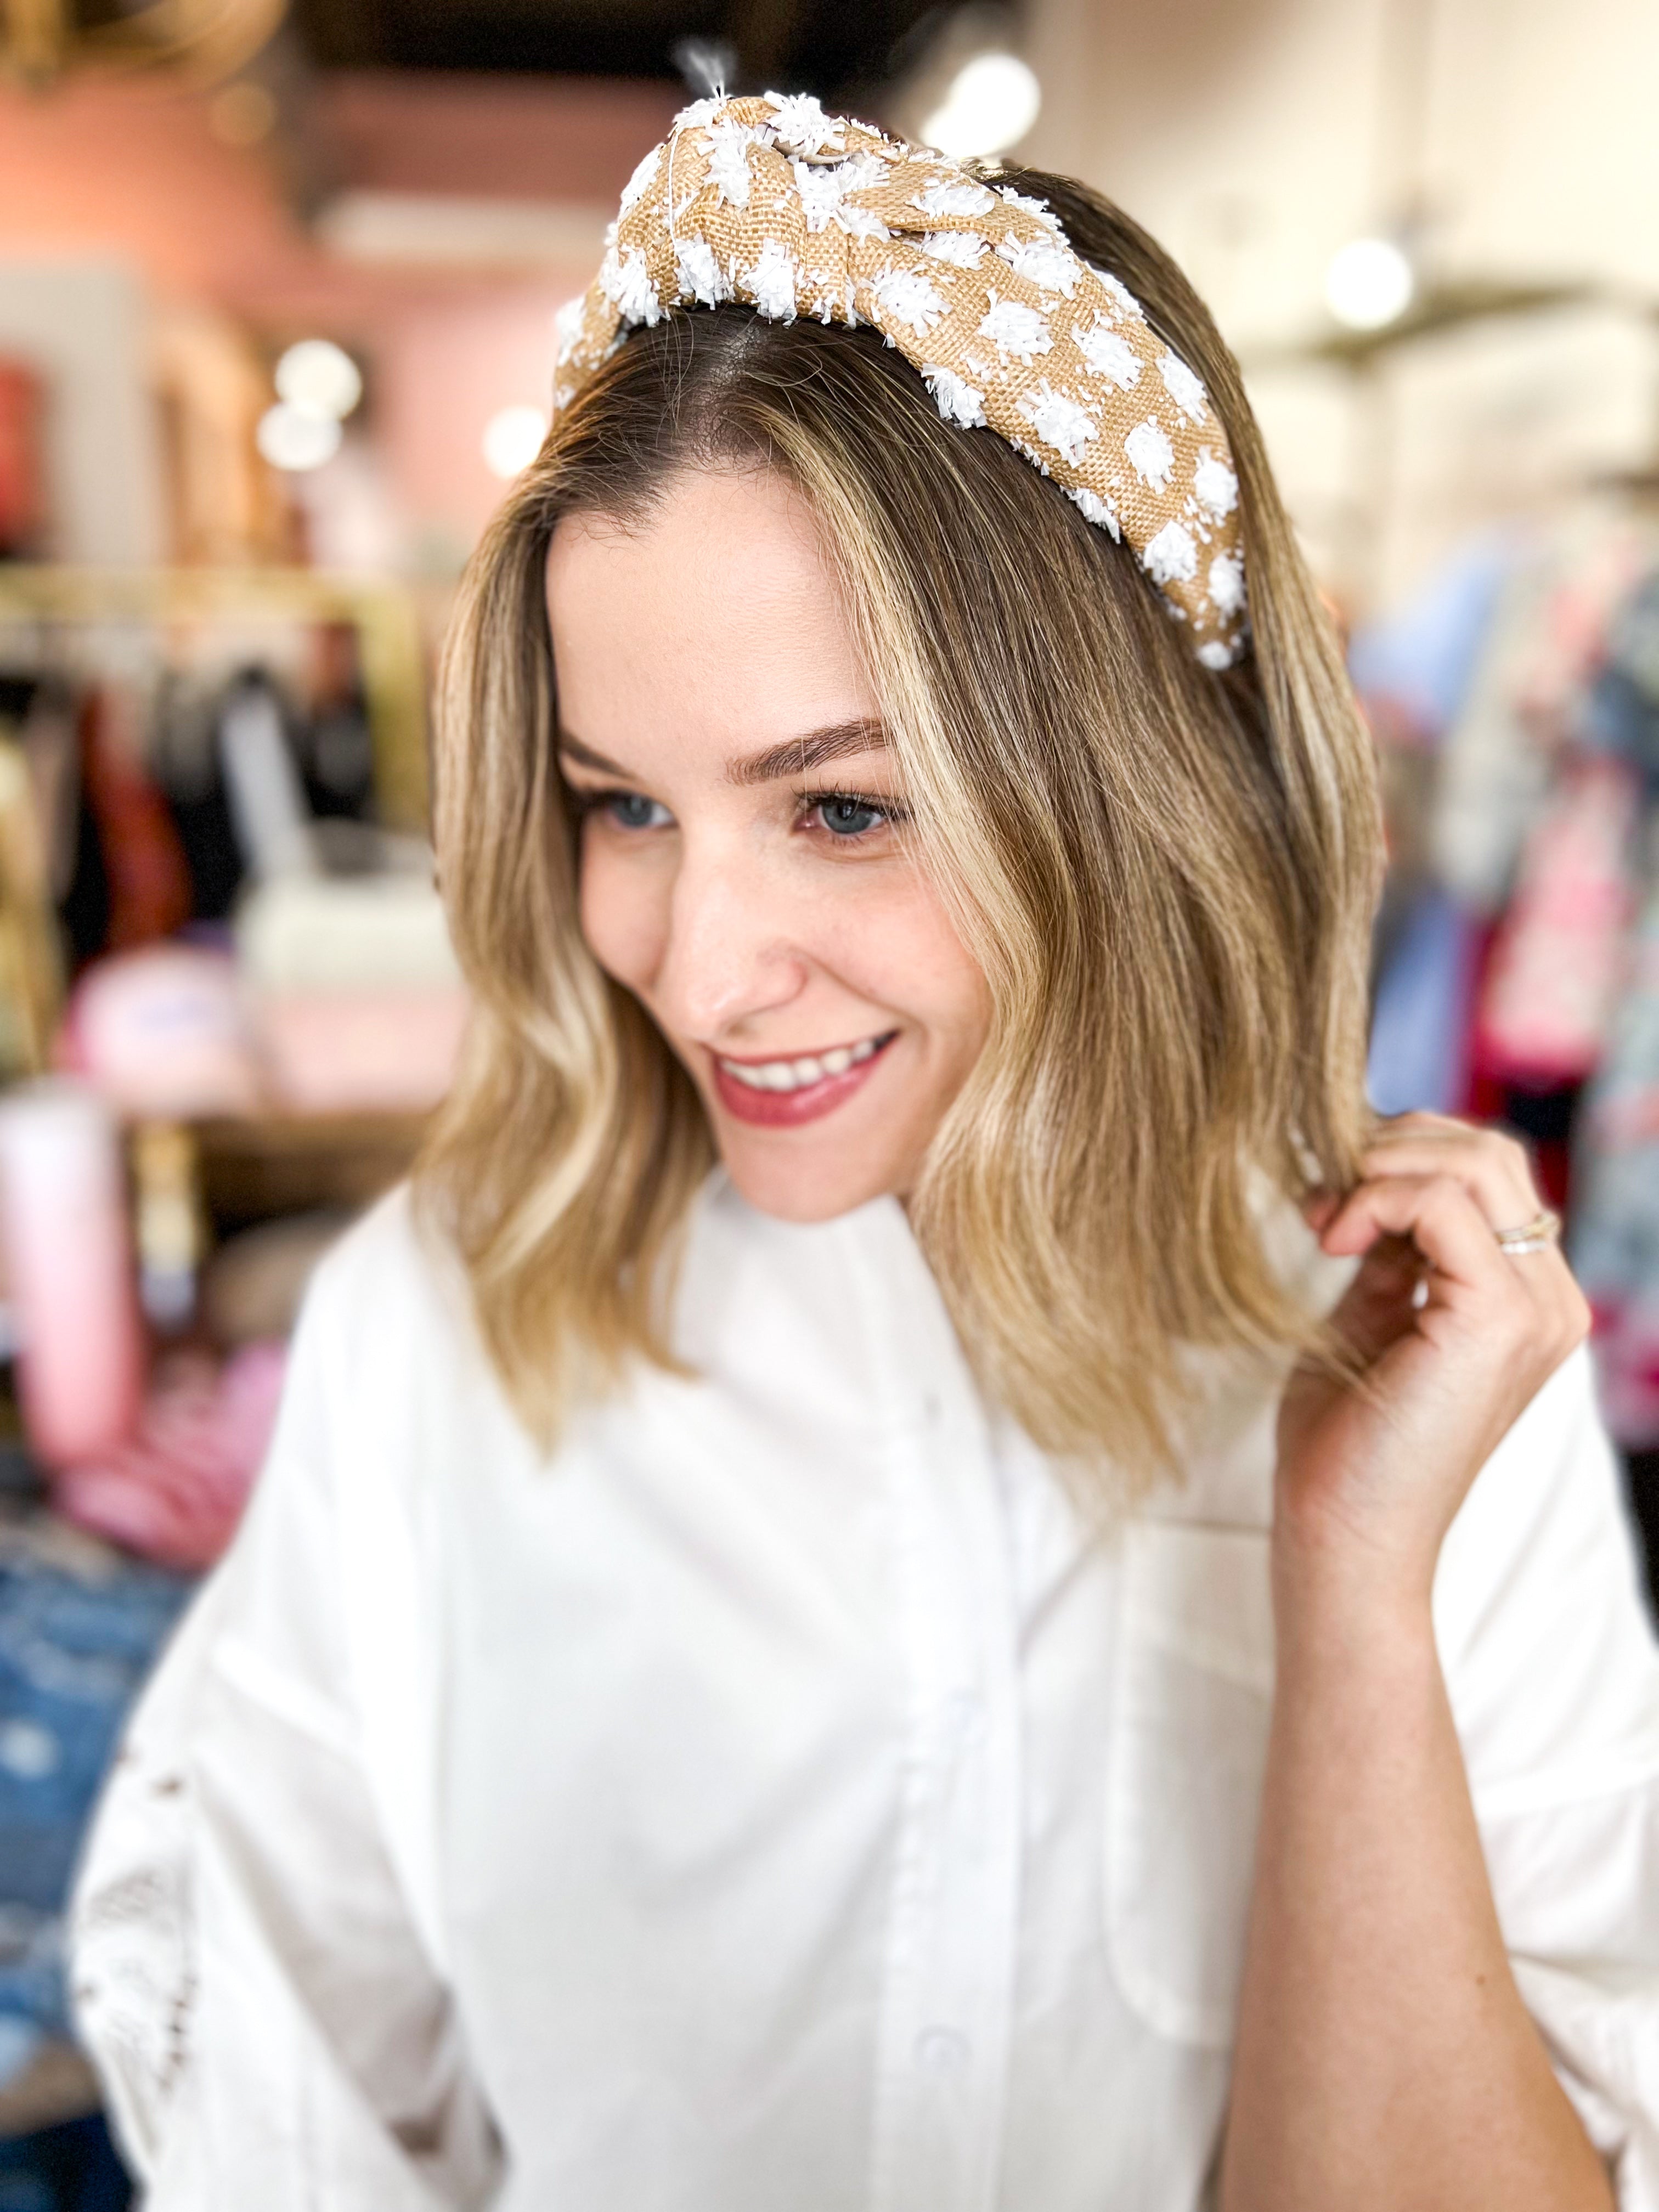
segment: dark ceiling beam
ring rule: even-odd
[[[801,0],[730,0],[726,33],[738,53],[738,89],[758,91],[781,86],[790,70],[805,11]]]
[[[734,89],[764,89],[769,82],[833,96],[849,85],[878,83],[890,68],[896,43],[944,0],[290,0],[290,22],[313,62],[324,71],[343,69],[676,79],[675,48],[689,39],[735,49]],[[0,8],[42,4],[42,0],[0,0]]]

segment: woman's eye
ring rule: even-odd
[[[599,802],[600,806],[619,827],[629,830],[644,830],[660,826],[670,819],[667,811],[660,804],[636,793],[616,792],[605,795]]]
[[[836,837],[850,838],[861,836],[889,819],[884,810],[869,801],[853,796],[836,794],[817,800],[815,809],[826,829]]]

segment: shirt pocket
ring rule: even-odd
[[[1108,1950],[1121,1991],[1158,2033],[1192,2045],[1225,2049],[1233,2039],[1273,1687],[1273,1644],[1267,1534],[1262,1531],[1147,1522],[1131,1524],[1126,1534],[1105,1835],[1104,1904]]]

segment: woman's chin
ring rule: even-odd
[[[743,1199],[757,1211],[781,1220],[805,1224],[830,1220],[884,1195],[900,1194],[909,1180],[904,1163],[874,1157],[865,1148],[842,1144],[815,1146],[799,1132],[757,1132],[728,1124],[719,1130],[722,1161],[731,1182]]]

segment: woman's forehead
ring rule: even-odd
[[[862,674],[854,641],[802,504],[774,476],[686,471],[638,521],[581,514],[565,518],[556,531],[548,561],[548,601],[562,726],[592,749],[627,760],[659,732],[721,761],[840,725],[877,720],[877,706]]]

